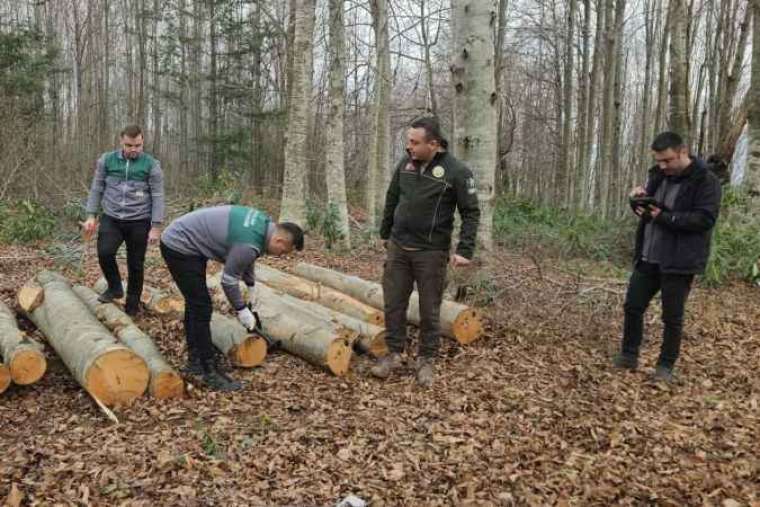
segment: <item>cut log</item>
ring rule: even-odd
[[[265,361],[267,353],[267,341],[262,337],[248,332],[243,325],[238,322],[236,318],[214,312],[211,319],[211,334],[213,344],[228,357],[234,365],[249,368],[256,367]]]
[[[355,276],[347,275],[336,271],[306,263],[299,263],[295,268],[295,272],[299,275],[310,280],[320,283],[347,294],[381,310],[384,306],[382,285],[367,281]],[[479,338],[484,333],[482,313],[478,310],[456,302],[445,300],[441,303],[440,316],[441,329],[444,334],[454,338],[461,344],[468,344]],[[407,316],[408,320],[413,323],[419,325],[420,320],[418,292],[414,291],[411,296]]]
[[[263,331],[272,338],[279,341],[283,349],[290,354],[301,358],[314,365],[322,367],[339,377],[347,372],[352,354],[351,344],[356,340],[357,332],[353,331],[324,318],[318,317],[302,309],[304,302],[300,301],[294,302],[286,301],[270,288],[262,284],[259,288],[260,307],[258,311],[261,318]],[[217,298],[224,298],[219,274],[207,278],[207,284]]]
[[[232,364],[239,367],[252,368],[260,365],[265,361],[267,352],[266,340],[257,335],[248,333],[236,319],[214,312],[210,324],[213,345],[228,357]],[[176,319],[183,320],[185,304],[182,296],[145,285],[143,289],[142,301],[150,312]],[[103,291],[107,286],[105,279],[101,278],[96,282],[95,290]]]
[[[18,329],[14,313],[4,304],[0,301],[0,356],[9,369],[10,376],[14,383],[24,385],[36,382],[44,375],[47,365],[42,346]]]
[[[261,287],[267,287],[276,293],[282,299],[290,304],[298,306],[312,315],[341,325],[358,333],[357,339],[352,345],[357,352],[370,354],[375,357],[380,357],[389,353],[385,339],[386,333],[384,328],[358,319],[311,301],[304,301],[290,295],[274,289],[260,281],[256,283]]]
[[[102,325],[73,291],[67,280],[57,273],[42,271],[20,291],[18,298],[22,308],[47,338],[76,380],[86,389],[88,393],[106,406],[127,406],[146,391],[149,379],[149,372],[144,360],[127,347],[118,343],[114,336]],[[25,306],[25,302],[38,300],[29,291],[44,291],[42,304],[33,310]]]
[[[263,282],[271,288],[284,292],[302,300],[316,302],[323,306],[340,312],[360,320],[379,326],[384,325],[384,316],[383,311],[338,291],[306,279],[283,272],[262,264],[257,264],[255,269],[256,273],[256,279]]]
[[[0,393],[3,393],[9,386],[11,382],[11,375],[8,367],[1,363],[0,364]]]
[[[149,311],[159,315],[166,315],[177,318],[182,318],[184,311],[184,306],[182,298],[174,296],[169,293],[150,286],[144,285],[141,297],[141,301]],[[99,294],[103,292],[107,289],[107,281],[102,277],[94,284],[93,289]],[[124,293],[128,288],[124,285]]]
[[[151,338],[137,327],[129,316],[115,305],[110,303],[102,303],[97,300],[98,294],[88,287],[78,285],[73,287],[74,291],[90,310],[116,337],[144,360],[150,372],[149,393],[157,399],[171,399],[182,398],[184,391],[184,383],[181,377],[165,360]]]

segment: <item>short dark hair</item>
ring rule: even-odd
[[[441,132],[439,119],[435,116],[425,116],[427,117],[422,117],[415,120],[410,123],[410,128],[419,129],[417,128],[425,130],[427,141],[434,140],[438,142],[442,148],[447,149],[448,147],[448,142]]]
[[[143,134],[142,128],[136,124],[132,124],[125,127],[120,133],[120,137],[125,137],[135,138]]]
[[[685,142],[680,134],[670,131],[666,131],[657,135],[651,145],[652,151],[661,152],[670,149],[676,150],[685,146]]]
[[[282,230],[286,231],[289,235],[292,243],[296,250],[301,251],[304,247],[304,233],[301,227],[294,223],[289,222],[278,223],[277,227]]]

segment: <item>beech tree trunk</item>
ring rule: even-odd
[[[128,348],[118,343],[112,334],[101,324],[72,290],[67,280],[59,274],[43,270],[19,291],[18,299],[22,309],[44,334],[74,377],[95,400],[107,406],[129,405],[146,391],[150,375],[144,360]]]
[[[11,380],[16,384],[25,385],[38,381],[45,373],[47,365],[42,346],[18,329],[14,313],[4,304],[0,301],[0,358],[7,366]],[[0,389],[3,384],[0,380]]]
[[[88,287],[78,285],[73,287],[73,291],[87,306],[94,315],[121,341],[144,360],[150,372],[149,393],[154,397],[159,399],[182,398],[184,391],[184,383],[181,377],[166,361],[150,337],[138,328],[129,316],[115,305],[110,303],[105,304],[98,301],[98,294]]]
[[[317,266],[305,263],[299,263],[294,271],[305,278],[324,284],[358,299],[376,308],[383,308],[384,304],[382,287],[378,284],[355,277]],[[482,336],[484,330],[481,312],[462,304],[450,301],[443,301],[440,310],[440,323],[442,332],[448,336],[455,338],[460,344],[468,344]],[[419,298],[416,291],[411,294],[407,316],[409,321],[416,324],[420,324],[419,303]]]

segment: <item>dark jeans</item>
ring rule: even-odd
[[[416,282],[419,295],[420,327],[420,338],[418,354],[423,357],[433,357],[438,351],[440,344],[440,308],[445,285],[448,251],[434,250],[406,251],[392,241],[389,241],[383,276],[384,307],[387,345],[392,352],[403,352],[407,339],[406,331],[407,319],[407,310],[414,283]]]
[[[128,280],[127,292],[133,299],[139,299],[143,289],[144,269],[144,263],[148,242],[148,236],[151,226],[150,220],[125,221],[119,220],[104,214],[100,220],[97,242],[97,248],[99,264],[111,290],[121,290],[122,282],[116,259],[116,254],[122,243],[126,242],[127,254]]]
[[[650,302],[657,292],[661,290],[662,310],[662,318],[664,326],[663,339],[658,364],[672,369],[679,355],[682,334],[684,310],[694,276],[693,274],[682,275],[661,273],[658,264],[652,264],[640,261],[631,276],[624,306],[625,317],[622,350],[623,354],[632,357],[637,357],[643,334],[643,317]]]
[[[188,256],[174,250],[161,243],[160,247],[161,253],[174,280],[185,300],[185,310],[184,321],[187,345],[190,358],[198,357],[203,363],[213,358],[213,347],[211,339],[210,323],[212,314],[212,302],[206,282],[206,273],[207,259],[203,257]]]

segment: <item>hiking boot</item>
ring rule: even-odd
[[[97,297],[98,301],[102,303],[110,303],[117,299],[121,299],[124,295],[123,290],[119,289],[113,289],[109,288]]]
[[[660,381],[669,384],[674,384],[676,380],[675,376],[673,372],[673,368],[664,365],[658,364],[655,369],[653,376],[653,380],[656,382]]]
[[[430,387],[434,381],[435,375],[435,370],[432,358],[424,357],[420,357],[417,359],[416,370],[416,377],[418,384],[423,387]]]
[[[242,389],[242,384],[228,376],[226,373],[219,371],[213,363],[214,362],[208,362],[205,367],[202,377],[203,383],[211,390],[225,392],[237,391]]]
[[[622,369],[636,370],[638,366],[638,358],[636,357],[620,353],[616,355],[613,360],[613,365],[615,368]]]
[[[403,365],[401,355],[398,353],[389,353],[378,360],[375,366],[370,369],[370,373],[377,378],[384,379],[388,378],[393,371],[400,369]]]
[[[197,357],[191,356],[186,364],[180,370],[181,374],[192,376],[199,376],[203,374],[203,368],[201,360]]]
[[[126,314],[132,317],[136,316],[140,310],[140,301],[139,297],[128,296],[125,304],[125,310],[124,310]]]

